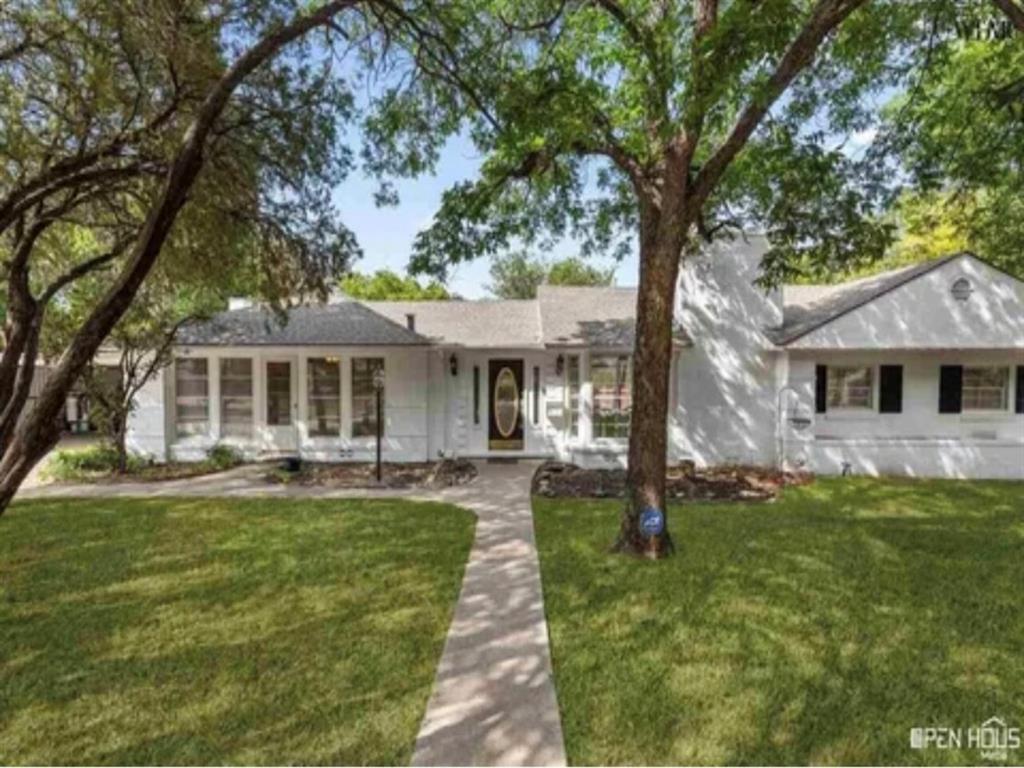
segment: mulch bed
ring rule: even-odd
[[[690,462],[668,467],[666,478],[666,493],[669,499],[704,501],[768,501],[774,499],[783,487],[790,485],[801,485],[811,482],[812,476],[806,473],[786,473],[770,468],[742,466],[724,466],[709,468],[697,468]],[[548,497],[577,498],[624,498],[626,493],[626,473],[624,469],[584,469],[572,464],[550,461],[539,467],[533,478],[532,494]]]
[[[304,462],[297,472],[289,472],[283,469],[277,469],[264,475],[268,482],[332,488],[435,488],[462,485],[476,478],[477,470],[471,462],[461,459],[445,459],[437,462],[398,463],[382,463],[382,482],[376,480],[376,464],[371,462],[320,463]]]

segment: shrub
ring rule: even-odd
[[[243,458],[239,451],[229,445],[218,444],[211,449],[206,460],[208,465],[218,471],[229,469],[235,467],[243,462]]]
[[[106,444],[100,444],[83,448],[60,450],[56,451],[48,461],[43,471],[47,477],[60,481],[72,481],[102,475],[114,474],[117,470],[118,458],[116,449]],[[140,456],[128,454],[127,473],[137,472],[147,464]]]

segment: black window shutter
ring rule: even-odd
[[[903,386],[903,365],[881,365],[880,370],[880,388],[879,411],[883,413],[902,413]]]
[[[827,410],[827,366],[823,365],[816,365],[815,396],[815,405],[816,413],[825,413]]]
[[[963,366],[941,366],[940,373],[939,413],[962,413],[962,388]]]
[[[1018,366],[1016,370],[1016,406],[1015,411],[1019,414],[1024,414],[1024,366]]]

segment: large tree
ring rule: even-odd
[[[841,139],[869,123],[867,94],[903,85],[920,63],[916,52],[932,20],[947,25],[955,19],[956,4],[899,0],[553,0],[510,3],[500,0],[481,0],[436,14],[404,31],[420,70],[431,73],[435,88],[397,86],[387,94],[383,116],[367,127],[379,137],[381,168],[404,129],[443,121],[445,113],[466,114],[464,129],[484,155],[480,177],[448,189],[434,223],[418,237],[412,267],[442,276],[452,263],[571,234],[582,241],[583,252],[638,250],[640,263],[628,477],[630,491],[616,547],[656,558],[672,550],[670,533],[644,534],[638,525],[644,508],[664,509],[672,318],[680,262],[703,243],[752,223],[766,231],[772,247],[765,265],[767,279],[780,279],[794,262],[834,266],[879,257],[891,238],[891,227],[876,218],[889,169],[859,162],[841,147]]]
[[[324,287],[324,277],[338,271],[354,248],[350,234],[336,222],[329,192],[348,168],[348,156],[339,141],[340,124],[352,102],[333,70],[332,39],[350,44],[339,20],[345,11],[366,12],[369,1],[332,0],[310,6],[297,0],[240,0],[211,6],[202,2],[139,4],[125,0],[88,0],[70,5],[59,0],[13,0],[0,9],[0,248],[7,308],[0,368],[0,513],[4,510],[26,474],[59,437],[59,417],[67,393],[130,306],[162,253],[191,270],[224,269],[224,256],[256,264],[257,287],[271,298]],[[104,289],[59,354],[33,408],[24,410],[47,309],[79,280],[104,270]],[[79,230],[87,247],[71,250],[60,247]],[[330,35],[314,47],[306,36],[316,28]]]

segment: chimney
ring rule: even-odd
[[[415,322],[415,313],[406,313],[406,322],[408,330],[412,331],[416,331]]]

